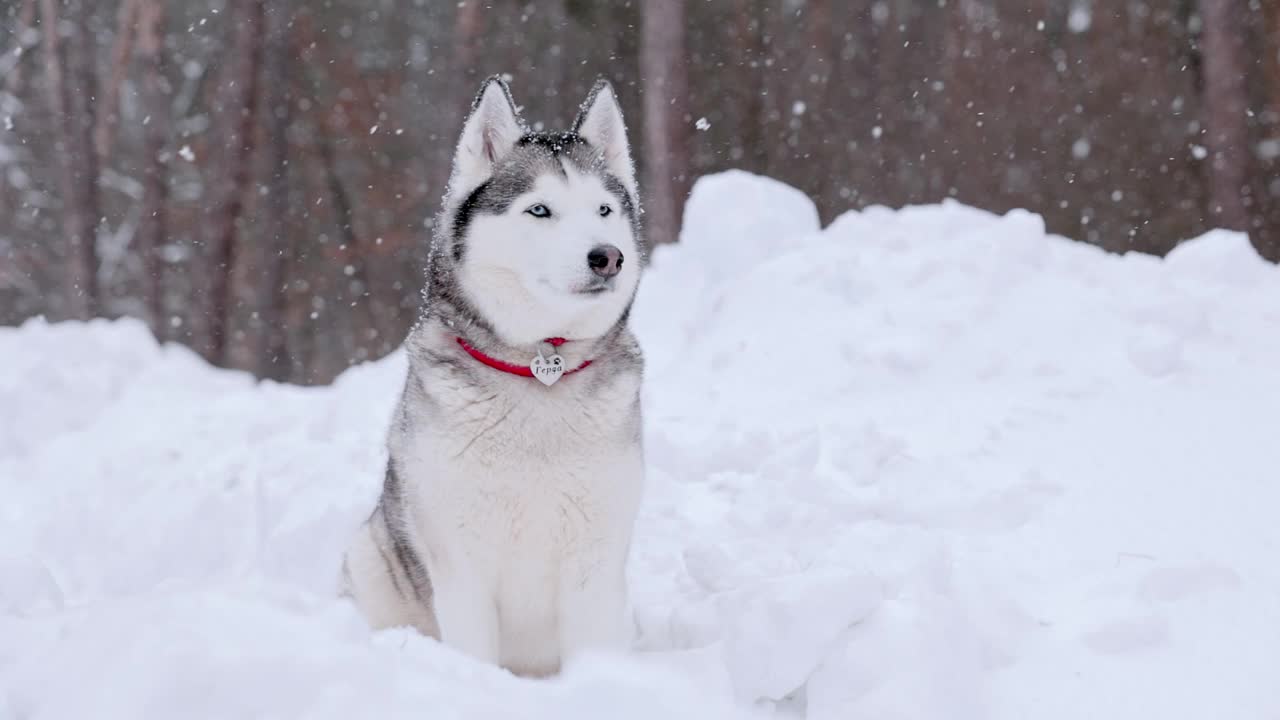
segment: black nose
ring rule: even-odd
[[[588,253],[587,262],[589,266],[595,274],[603,278],[610,278],[618,274],[623,264],[624,258],[622,252],[616,247],[612,245],[602,245],[594,248]]]

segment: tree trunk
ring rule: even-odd
[[[4,75],[6,92],[16,98],[22,93],[24,84],[23,63],[34,44],[28,37],[29,32],[34,26],[35,20],[36,4],[35,0],[23,0],[14,31],[14,35],[17,40],[13,49],[7,51],[4,55],[14,58],[8,66],[0,62],[0,68],[6,69],[0,75]]]
[[[1250,230],[1250,236],[1255,248],[1261,256],[1275,263],[1280,263],[1280,157],[1275,154],[1280,151],[1280,8],[1273,4],[1263,18],[1262,40],[1266,105],[1262,127],[1264,132],[1263,139],[1271,145],[1265,160],[1255,159],[1260,164],[1254,175],[1255,182],[1254,193],[1258,206],[1255,215],[1258,219]]]
[[[688,146],[689,128],[685,116],[688,83],[684,43],[684,0],[666,0],[644,4],[640,66],[643,88],[645,169],[645,189],[648,199],[644,215],[651,245],[678,240],[682,209],[688,186]]]
[[[53,0],[41,0],[47,79],[46,83],[52,112],[57,124],[64,230],[68,247],[66,271],[67,303],[63,314],[72,318],[86,320],[100,313],[96,232],[101,215],[98,188],[99,169],[94,144],[94,104],[96,84],[93,36],[88,27],[91,4],[86,0],[70,0],[61,4]],[[66,12],[65,23],[58,16],[59,4]],[[60,28],[66,32],[65,38],[59,35]]]
[[[36,17],[36,0],[23,0],[13,31],[15,41],[13,47],[5,50],[0,59],[0,76],[3,80],[3,92],[14,98],[22,97],[25,87],[24,65],[29,61],[32,49],[38,42],[38,34],[33,33]],[[20,191],[9,182],[0,181],[0,218],[12,220],[22,203]],[[6,115],[0,128],[5,132],[10,132],[9,127],[14,125],[12,119]],[[16,271],[12,265],[6,270],[4,265],[0,265],[0,276],[7,274],[16,275]],[[13,232],[15,226],[0,222],[0,233]]]
[[[1235,230],[1247,230],[1249,217],[1247,204],[1248,144],[1246,77],[1245,27],[1240,13],[1244,10],[1241,0],[1200,0],[1203,25],[1202,48],[1205,97],[1206,142],[1209,152],[1210,215],[1218,226]]]
[[[809,181],[811,194],[823,215],[823,223],[833,220],[839,206],[839,179],[849,172],[844,157],[843,137],[839,131],[846,117],[836,113],[838,100],[835,90],[835,76],[841,62],[833,37],[833,9],[830,0],[811,0],[808,6],[806,24],[810,39],[810,51],[806,54],[803,77],[807,79],[807,90],[801,92],[797,99],[803,99],[807,96],[806,108],[798,120],[803,123],[804,134],[800,136],[800,146],[817,172]]]
[[[763,139],[763,115],[762,84],[764,51],[762,37],[761,20],[752,0],[734,0],[735,30],[735,58],[738,65],[734,84],[737,90],[736,105],[738,117],[737,141],[740,145],[744,167],[758,173],[764,173],[767,162],[766,145]]]
[[[454,37],[455,42],[454,58],[457,69],[456,76],[469,86],[478,84],[475,65],[484,28],[484,10],[479,0],[466,1],[458,3]],[[469,102],[471,98],[469,96],[465,99]]]
[[[168,234],[168,166],[166,160],[171,131],[171,107],[169,90],[165,76],[165,7],[167,0],[141,0],[137,16],[137,50],[143,62],[141,91],[139,101],[145,112],[143,184],[144,196],[142,217],[137,236],[137,251],[142,258],[145,276],[143,284],[144,301],[152,331],[160,341],[168,337],[168,319],[165,312],[163,250]]]
[[[292,99],[290,95],[289,70],[291,50],[289,32],[292,16],[292,3],[281,2],[274,11],[269,23],[264,64],[266,111],[262,120],[266,123],[270,174],[268,181],[266,235],[260,252],[261,268],[257,305],[261,324],[261,345],[257,353],[259,375],[280,381],[287,379],[292,369],[288,356],[288,339],[285,329],[287,308],[286,267],[290,256],[289,229],[290,201],[288,132],[292,115]]]
[[[102,105],[97,114],[97,121],[94,133],[95,147],[101,163],[106,164],[119,120],[118,116],[121,91],[127,72],[138,30],[140,0],[121,0],[117,13],[117,28],[115,44],[112,50],[108,83],[102,95]]]
[[[250,192],[253,178],[251,164],[258,99],[257,87],[263,56],[263,30],[266,0],[240,0],[240,53],[239,72],[232,76],[224,107],[230,120],[226,174],[220,208],[214,219],[210,296],[208,306],[209,337],[206,355],[212,363],[226,363],[229,330],[235,310],[231,279],[236,265],[237,247],[236,232],[243,213],[246,193]]]
[[[454,18],[452,56],[448,59],[454,69],[448,73],[447,83],[443,87],[443,102],[436,103],[440,126],[446,136],[460,131],[480,82],[477,72],[476,63],[481,39],[485,32],[486,16],[480,0],[465,0],[457,5]],[[445,143],[437,143],[433,150],[437,159],[433,176],[434,186],[441,189],[438,195],[443,195],[452,170],[453,148]]]

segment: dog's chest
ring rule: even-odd
[[[588,395],[585,384],[567,385],[581,379],[569,377],[549,389],[531,380],[457,394],[412,441],[412,453],[421,471],[413,474],[421,509],[436,522],[478,542],[526,550],[575,547],[595,543],[634,508],[642,480],[636,383],[622,381]]]

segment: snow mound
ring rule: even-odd
[[[743,172],[700,179],[689,203],[682,245],[657,249],[633,318],[649,357],[645,404],[649,484],[630,571],[638,634],[633,656],[584,660],[553,681],[522,681],[402,629],[370,634],[350,605],[331,596],[341,551],[378,494],[386,425],[405,370],[402,355],[352,369],[326,389],[282,386],[207,367],[185,348],[157,345],[134,320],[51,325],[35,320],[0,337],[0,718],[347,717],[722,718],[779,714],[812,718],[1262,718],[1280,712],[1274,681],[1280,658],[1279,548],[1280,270],[1261,262],[1240,235],[1216,232],[1183,245],[1167,258],[1117,256],[1046,234],[1039,218],[1019,211],[1000,217],[954,204],[850,213],[821,230],[812,203],[796,190]]]

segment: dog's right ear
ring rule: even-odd
[[[492,174],[494,166],[509,152],[524,133],[524,126],[518,115],[507,84],[498,76],[492,76],[485,81],[477,95],[463,129],[455,154],[447,194],[451,202],[466,196]]]
[[[572,127],[574,131],[600,150],[607,170],[613,174],[621,181],[633,200],[638,197],[634,167],[620,105],[612,85],[606,80],[600,79],[595,84],[586,98]]]

